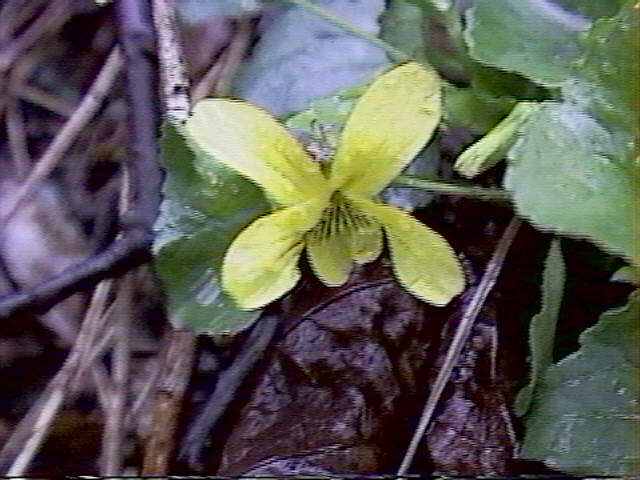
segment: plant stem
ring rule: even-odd
[[[312,12],[322,18],[344,30],[372,43],[382,49],[395,61],[403,61],[411,58],[407,54],[396,48],[372,34],[338,16],[324,8],[317,5],[308,0],[287,0],[291,3]]]
[[[511,203],[512,199],[511,194],[504,190],[497,188],[491,188],[469,185],[464,185],[420,178],[409,175],[400,175],[393,181],[392,185],[398,187],[409,187],[418,188],[437,193],[468,197],[486,201],[503,202]]]

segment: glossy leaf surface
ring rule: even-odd
[[[466,39],[473,57],[485,64],[521,74],[547,86],[558,86],[567,78],[571,71],[571,65],[581,54],[580,33],[588,30],[590,23],[585,17],[569,12],[548,0],[505,0],[501,1],[479,0],[468,13],[467,18]]]
[[[513,192],[518,210],[541,229],[552,229],[562,233],[588,237],[607,250],[622,255],[635,262],[639,262],[637,213],[639,206],[638,178],[633,165],[626,164],[627,158],[621,156],[612,134],[592,117],[573,105],[548,102],[530,118],[523,129],[525,133],[509,152],[510,163],[504,181],[505,187]]]
[[[218,164],[209,157],[195,155],[188,146],[184,138],[174,127],[165,126],[161,145],[163,162],[167,172],[163,193],[165,197],[161,209],[161,214],[155,226],[157,236],[154,245],[154,267],[163,282],[168,299],[168,311],[170,320],[175,328],[193,328],[199,332],[234,332],[247,327],[259,316],[260,311],[246,312],[238,309],[220,286],[219,274],[224,253],[234,237],[254,218],[268,209],[268,205],[261,191],[250,182]],[[215,170],[218,181],[213,184],[208,177],[198,171],[198,164],[206,164],[210,174]]]
[[[561,87],[562,100],[548,102],[518,130],[520,139],[508,153],[510,163],[505,178],[505,187],[513,191],[519,213],[528,218],[541,229],[587,237],[608,251],[616,253],[637,264],[640,260],[640,226],[637,219],[640,214],[640,166],[637,161],[637,141],[640,125],[637,113],[640,104],[639,77],[640,14],[634,1],[627,1],[614,18],[602,18],[593,23],[586,17],[576,16],[549,1],[504,2],[507,7],[499,15],[495,10],[503,4],[496,2],[478,2],[469,14],[472,21],[467,31],[467,40],[476,59],[503,69],[520,73],[544,84]],[[541,40],[532,43],[530,55],[519,44],[533,33]],[[519,17],[535,7],[531,22],[517,22]],[[507,22],[510,26],[493,35],[491,28],[497,28],[496,22]],[[499,46],[505,55],[495,51]]]
[[[640,470],[640,407],[638,403],[640,396],[640,322],[640,299],[637,291],[630,296],[627,306],[606,312],[595,326],[583,332],[580,338],[581,349],[549,368],[541,379],[526,425],[527,429],[521,453],[522,457],[542,460],[552,468],[579,475],[637,475]]]

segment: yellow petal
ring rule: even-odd
[[[382,252],[383,245],[381,228],[378,225],[372,224],[367,227],[362,227],[355,231],[351,236],[351,255],[353,259],[357,264],[362,265],[376,260]]]
[[[333,287],[343,285],[348,279],[352,266],[352,258],[350,250],[350,231],[344,231],[342,232],[324,236],[315,234],[309,234],[307,242],[307,253],[310,264],[315,274],[325,285]]]
[[[197,103],[191,116],[185,124],[186,135],[198,148],[261,186],[271,200],[283,207],[307,200],[312,196],[328,195],[328,183],[321,171],[318,164],[309,157],[300,144],[277,120],[264,110],[244,101],[217,98],[203,100]]]
[[[225,254],[222,269],[222,286],[242,309],[253,309],[261,307],[282,296],[296,284],[300,276],[298,260],[304,246],[303,239],[305,233],[315,225],[319,219],[323,206],[320,202],[308,202],[279,210],[257,219],[240,233],[234,240]]]
[[[382,224],[385,230],[390,248],[395,275],[404,287],[420,299],[438,306],[444,306],[455,296],[462,292],[465,283],[462,270],[453,250],[443,237],[408,214],[395,207],[364,200],[358,202],[358,206]]]
[[[345,125],[332,168],[330,184],[346,193],[357,196],[370,197],[378,193],[392,181],[430,139],[441,118],[441,84],[437,73],[415,62],[409,62],[396,67],[379,77],[370,85],[354,107]]]

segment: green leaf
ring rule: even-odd
[[[237,331],[247,327],[258,317],[260,312],[240,311],[220,288],[219,273],[223,256],[232,239],[254,218],[268,210],[268,205],[260,189],[241,177],[223,167],[210,157],[200,154],[196,155],[188,146],[184,137],[173,126],[165,125],[161,142],[163,163],[168,173],[163,188],[165,198],[162,204],[160,216],[155,225],[156,237],[154,244],[154,266],[164,285],[168,300],[169,319],[176,328],[193,328],[202,333],[218,334]]]
[[[526,423],[526,432],[521,453],[522,457],[544,461],[549,467],[578,475],[636,475],[640,474],[640,359],[640,291],[635,291],[630,297],[627,306],[604,313],[597,324],[583,333],[580,338],[581,348],[548,369],[539,383],[534,402]]]
[[[627,0],[600,0],[596,1],[592,0],[555,0],[555,2],[567,10],[575,12],[586,16],[595,19],[605,16],[615,16],[622,4]]]
[[[640,49],[640,13],[634,1],[627,1],[616,17],[599,19],[581,41],[581,53],[571,66],[569,77],[562,85],[563,103],[548,102],[520,131],[521,139],[509,152],[510,165],[505,178],[506,187],[515,191],[515,200],[519,211],[540,227],[566,233],[586,236],[607,250],[624,256],[633,263],[640,264],[640,226],[636,220],[640,210],[640,165],[637,160],[637,140],[640,133],[640,86],[637,80],[640,75],[639,57],[637,53]]]
[[[572,76],[563,86],[563,94],[567,99],[580,105],[613,130],[622,130],[626,137],[620,140],[624,144],[635,141],[640,133],[640,81],[640,54],[640,11],[635,0],[629,0],[625,4],[614,18],[603,18],[594,23],[593,27],[584,41],[584,54],[576,61]],[[627,149],[634,150],[631,144]]]
[[[192,141],[180,130],[166,123],[163,128],[163,133],[160,145],[163,165],[167,173],[163,187],[163,192],[166,197],[179,199],[181,204],[199,211],[208,217],[219,218],[255,216],[254,209],[258,208],[257,212],[261,213],[266,204],[262,190],[202,152],[197,150]]]
[[[186,220],[175,220],[174,216],[174,221],[181,233],[157,248],[155,253],[154,266],[163,283],[168,299],[168,308],[169,318],[174,328],[192,328],[199,332],[213,335],[238,331],[247,327],[259,316],[260,312],[248,312],[239,310],[231,299],[221,290],[219,276],[219,260],[224,254],[227,242],[233,238],[236,229],[223,230],[221,224],[204,222],[196,226],[190,234],[185,227]],[[157,228],[166,230],[171,220],[163,215],[159,218]],[[162,209],[174,210],[166,199]]]
[[[513,97],[505,96],[493,96],[486,93],[483,89],[471,87],[467,88],[460,88],[446,83],[443,90],[444,114],[444,120],[449,127],[464,127],[476,134],[484,134],[499,122],[513,107],[516,101]]]
[[[578,58],[581,52],[580,34],[588,29],[590,25],[589,21],[583,17],[564,10],[547,0],[508,0],[498,1],[482,0],[476,2],[474,7],[467,12],[467,25],[465,36],[472,57],[485,64],[524,75],[543,85],[550,86],[558,86],[570,75],[572,62]]]
[[[521,131],[521,137],[508,153],[510,163],[504,179],[505,188],[514,192],[514,198],[519,213],[527,217],[541,229],[587,237],[609,251],[626,257],[636,263],[640,262],[640,253],[638,249],[637,214],[640,203],[638,177],[631,159],[621,154],[612,134],[593,118],[575,105],[563,103],[545,102],[537,112],[531,116]]]
[[[516,135],[521,126],[526,122],[529,117],[539,109],[539,104],[532,102],[518,102],[510,114],[486,135],[463,152],[456,161],[454,167],[459,173],[468,178],[476,175],[492,167],[499,162],[516,139]]]
[[[444,78],[456,82],[456,86],[445,82],[443,91],[444,97],[444,120],[449,127],[465,127],[477,134],[484,134],[511,110],[517,98],[534,99],[539,97],[539,90],[523,77],[491,68],[480,64],[470,57],[463,39],[461,15],[465,8],[462,3],[445,0],[392,0],[383,17],[381,37],[418,61],[427,62],[439,71]]]
[[[514,406],[515,413],[519,416],[523,416],[529,409],[541,375],[553,362],[553,349],[556,326],[564,291],[565,277],[565,267],[559,240],[555,238],[552,243],[545,262],[542,285],[542,309],[532,318],[529,329],[529,343],[531,354],[531,365],[530,382],[517,395]]]
[[[428,63],[438,70],[444,77],[462,80],[468,75],[466,71],[470,60],[467,54],[462,37],[461,17],[456,8],[449,1],[435,0],[416,1],[406,0],[391,0],[383,16],[381,38],[390,43],[416,60]],[[436,37],[439,41],[428,41]]]
[[[405,53],[411,58],[420,62],[425,62],[427,58],[425,55],[426,47],[426,38],[424,30],[424,19],[423,10],[418,6],[407,0],[391,0],[382,18],[381,27],[381,38]]]

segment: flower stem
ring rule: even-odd
[[[455,195],[473,198],[486,201],[503,202],[512,203],[512,197],[510,193],[504,190],[497,188],[491,188],[469,185],[464,185],[433,180],[424,179],[408,175],[399,175],[393,182],[393,186],[400,187],[408,187],[419,188],[436,193]]]
[[[309,0],[287,0],[291,3],[312,12],[322,18],[344,30],[372,43],[382,49],[395,61],[403,61],[409,59],[409,55],[396,48],[372,34],[366,31],[328,10],[313,3]]]

